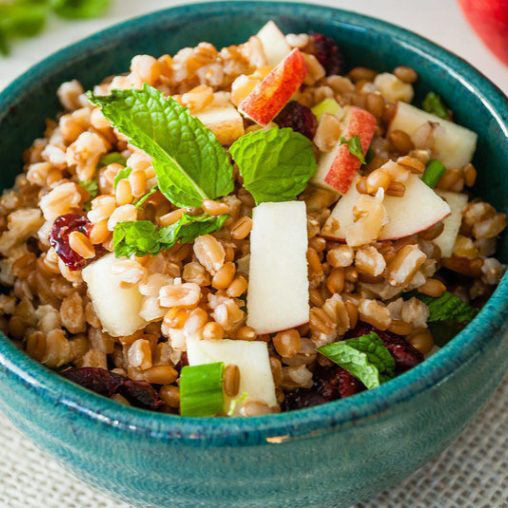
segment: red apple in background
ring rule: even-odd
[[[508,0],[459,0],[459,3],[469,22],[476,32],[491,51],[508,66]]]

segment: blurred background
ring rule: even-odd
[[[508,507],[508,380],[504,381],[487,407],[468,427],[462,436],[440,457],[424,467],[396,489],[381,494],[360,508],[441,507],[452,508],[485,507]],[[358,12],[386,20],[427,37],[462,57],[482,72],[508,94],[508,0],[325,0],[317,1],[307,0]],[[0,90],[31,66],[55,51],[90,34],[126,19],[164,8],[194,2],[165,0],[0,0]],[[124,504],[107,498],[71,476],[50,459],[45,457],[10,425],[0,413],[0,508],[129,508]],[[426,503],[424,499],[432,499],[432,505]],[[14,4],[16,11],[9,11]]]
[[[507,94],[508,86],[508,0],[324,0],[318,1],[306,0],[310,3],[321,3],[355,11],[383,19],[407,28],[436,42],[467,60],[491,79]],[[126,19],[159,9],[195,1],[153,0],[0,0],[0,7],[8,2],[29,3],[39,5],[48,3],[53,6],[40,33],[34,37],[12,40],[9,57],[0,57],[0,90],[15,77],[35,63],[55,51],[90,34]],[[2,23],[6,17],[0,9],[0,52],[2,45]],[[494,50],[500,58],[504,58],[504,66],[477,34],[481,34],[490,48]],[[81,4],[86,8],[70,10],[67,6]],[[83,17],[95,14],[99,16],[88,20]]]

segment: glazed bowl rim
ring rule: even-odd
[[[43,397],[99,424],[164,441],[177,439],[190,445],[224,446],[229,444],[277,443],[289,439],[314,435],[336,428],[360,424],[360,420],[364,420],[408,399],[442,381],[459,366],[480,354],[482,345],[489,341],[501,328],[508,311],[508,276],[505,275],[489,300],[475,319],[444,348],[415,368],[372,391],[366,391],[353,397],[301,410],[254,418],[189,418],[152,412],[124,406],[79,387],[46,368],[18,349],[3,335],[0,344],[0,371],[4,370],[20,384],[36,391]],[[239,1],[208,2],[177,6],[147,14],[119,23],[55,52],[14,80],[0,95],[0,111],[4,111],[17,102],[21,90],[33,87],[45,74],[55,72],[61,63],[78,57],[82,53],[96,49],[99,45],[127,37],[156,22],[162,17],[169,19],[186,17],[190,19],[224,12],[240,14],[247,9],[266,12],[267,16],[281,13],[288,8],[305,11],[310,16],[352,25],[363,30],[376,30],[395,41],[398,46],[410,47],[466,87],[483,102],[508,138],[508,104],[503,93],[483,75],[462,59],[428,40],[407,30],[378,19],[322,5],[290,2]]]

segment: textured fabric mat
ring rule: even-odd
[[[360,504],[357,508],[443,507],[450,508],[508,508],[508,376],[484,410],[471,422],[459,439],[436,460],[428,464],[394,490],[382,493],[371,501]],[[113,500],[75,479],[57,464],[38,450],[30,441],[23,436],[0,414],[0,507],[7,508],[131,508],[126,504]]]

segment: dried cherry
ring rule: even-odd
[[[70,248],[69,241],[69,236],[71,232],[78,231],[88,236],[92,226],[89,220],[85,216],[70,213],[60,216],[55,221],[52,228],[50,236],[50,244],[54,247],[56,252],[65,264],[71,270],[78,270],[84,268],[91,260],[85,259]]]
[[[274,120],[274,121],[280,128],[288,127],[302,134],[312,140],[317,130],[317,121],[316,117],[309,108],[295,101],[291,101],[285,106]]]
[[[339,46],[335,42],[334,40],[321,34],[312,34],[312,43],[314,47],[314,54],[316,58],[324,68],[327,75],[337,75],[342,73],[344,69],[344,59],[343,54]]]
[[[161,407],[162,403],[157,392],[149,383],[142,381],[134,381],[126,377],[111,372],[101,368],[84,367],[82,368],[71,368],[62,372],[61,375],[87,389],[104,396],[109,397],[117,393],[123,396],[134,406],[147,409],[156,410]]]

